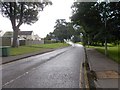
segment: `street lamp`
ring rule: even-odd
[[[107,22],[106,11],[107,13],[106,8],[106,4],[110,2],[109,0],[98,0],[98,3],[100,3],[104,1],[105,3],[105,8],[104,6],[105,13],[104,11],[105,15],[103,16],[105,16],[104,20],[105,26],[105,55],[107,55],[107,27],[106,26]]]
[[[109,3],[109,0],[105,0],[105,55],[107,55],[107,29],[106,25],[107,23],[106,10],[106,4]]]

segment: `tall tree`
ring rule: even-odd
[[[54,37],[58,38],[62,43],[64,39],[67,39],[67,34],[66,23],[65,19],[59,19],[57,20],[56,21],[56,25],[53,27],[55,28],[53,34],[56,36]]]
[[[50,4],[51,6],[52,2],[51,1],[45,0],[45,1],[43,0],[43,2],[19,2],[19,0],[14,0],[17,2],[4,2],[4,0],[0,3],[0,9],[2,13],[2,15],[10,19],[12,25],[13,33],[13,42],[12,46],[14,47],[18,47],[17,38],[18,40],[18,34],[20,30],[19,27],[24,23],[28,24],[32,25],[31,24],[36,22],[38,19],[37,14],[38,16],[39,11],[42,11],[45,6]]]
[[[112,2],[108,3],[104,2],[99,3],[97,2],[75,2],[72,7],[73,11],[73,17],[72,15],[71,19],[74,23],[78,25],[83,26],[84,29],[88,37],[91,38],[91,41],[97,41],[97,42],[99,41],[103,43],[103,39],[105,42],[109,40],[110,42],[110,40],[115,41],[120,37],[117,34],[117,33],[120,34],[119,27],[120,29],[120,22],[119,24],[120,16],[119,18],[120,12],[120,2]],[[114,40],[113,39],[114,37]],[[107,44],[106,45],[107,47]]]
[[[67,39],[71,39],[72,36],[76,34],[76,32],[73,26],[73,23],[69,22],[66,22],[66,26],[67,34],[66,32],[67,36]]]

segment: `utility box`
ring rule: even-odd
[[[9,56],[10,54],[10,46],[0,46],[0,56],[5,57]]]

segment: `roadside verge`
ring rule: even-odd
[[[47,49],[43,51],[39,51],[27,54],[19,55],[15,56],[3,57],[2,58],[2,64],[6,64],[11,62],[18,61],[18,60],[30,57],[42,54],[49,52],[51,52],[59,49],[66,48],[64,47],[60,48],[54,49]]]
[[[4,64],[16,61],[22,59],[30,57],[41,54],[48,52],[50,52],[54,50],[55,49],[47,49],[49,50],[39,51],[27,54],[19,55],[15,56],[3,57],[2,58],[2,64]]]

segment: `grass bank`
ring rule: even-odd
[[[108,52],[108,57],[117,62],[118,63],[120,63],[120,54],[119,56],[120,50],[119,49],[120,45],[118,46],[111,46],[109,47],[108,45],[108,50],[107,54]],[[105,47],[95,47],[97,46],[93,47],[98,51],[104,54],[105,54]]]
[[[108,57],[115,61],[115,62],[120,63],[120,54],[119,56],[120,52],[120,45],[116,45],[116,46],[112,44],[108,44],[108,50],[107,54],[108,52]],[[98,51],[103,54],[105,54],[105,47],[103,46],[86,46],[86,48],[94,48]],[[78,44],[83,44],[81,42]]]
[[[13,56],[25,54],[34,52],[41,51],[41,52],[47,50],[60,48],[68,46],[68,44],[64,43],[54,43],[52,44],[42,44],[34,45],[24,46],[20,46],[17,48],[11,48],[10,51],[10,55]]]

